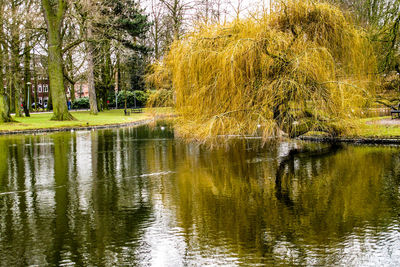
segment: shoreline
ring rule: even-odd
[[[13,135],[17,135],[19,134],[24,135],[28,135],[33,134],[31,135],[46,133],[66,132],[71,131],[80,131],[97,130],[108,129],[128,127],[135,126],[142,126],[158,120],[159,118],[153,118],[149,119],[145,119],[127,123],[108,124],[104,125],[83,126],[79,127],[65,127],[55,128],[33,129],[26,130],[4,131],[0,131],[0,136]]]
[[[364,137],[366,138],[360,137],[331,137],[309,136],[302,136],[304,137],[300,137],[296,138],[299,140],[306,141],[318,142],[333,143],[339,143],[360,144],[382,145],[400,145],[400,137],[398,138],[389,137],[387,138],[374,138]]]
[[[134,113],[129,116],[124,115],[120,110],[108,110],[100,113],[96,116],[92,116],[88,111],[78,111],[73,114],[76,120],[68,121],[51,121],[51,113],[34,114],[28,118],[24,117],[18,118],[15,122],[7,123],[0,123],[0,136],[17,135],[32,135],[44,133],[50,133],[74,131],[81,131],[96,130],[140,126],[148,124],[174,116],[173,110],[170,108],[158,108],[154,109],[146,109],[141,113]]]
[[[15,135],[33,135],[47,133],[67,132],[72,131],[84,131],[97,130],[112,129],[137,126],[142,126],[147,125],[158,120],[163,119],[170,117],[171,116],[160,116],[160,117],[145,119],[127,123],[122,123],[103,125],[84,126],[78,127],[64,127],[56,128],[34,129],[25,130],[5,131],[0,131],[0,136]],[[315,142],[332,143],[339,143],[360,144],[383,145],[400,145],[400,138],[372,138],[352,137],[348,137],[306,136],[302,136],[294,139],[305,141]]]
[[[5,130],[0,130],[0,136],[15,135],[33,135],[47,133],[52,133],[74,131],[80,131],[99,130],[120,128],[138,126],[142,126],[164,119],[165,119],[177,116],[173,114],[160,114],[153,117],[149,117],[134,121],[129,122],[115,123],[87,126],[70,126],[49,128],[45,128],[13,130],[9,131]],[[297,140],[308,141],[312,142],[335,143],[363,144],[380,145],[400,145],[400,136],[364,137],[360,136],[346,137],[334,137],[314,135],[309,135],[305,136],[301,136],[294,139]],[[371,122],[365,123],[371,125]],[[397,125],[400,125],[399,121]]]

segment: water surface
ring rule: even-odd
[[[256,140],[238,142],[227,149],[210,150],[174,140],[172,129],[159,126],[153,128],[146,127],[28,136],[16,136],[0,137],[0,266],[197,266],[215,265],[230,266],[301,265],[400,266],[400,148],[371,146],[335,146],[301,143],[283,143],[259,147]],[[306,149],[301,153],[296,148]]]

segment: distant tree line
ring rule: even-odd
[[[350,11],[357,23],[366,29],[372,42],[375,44],[376,53],[379,58],[379,69],[381,73],[389,72],[395,70],[400,74],[400,0],[332,0],[330,1],[340,5],[345,10]]]
[[[50,77],[49,105],[53,110],[53,120],[69,120],[74,119],[67,109],[67,87],[70,91],[71,102],[75,100],[75,85],[84,81],[88,83],[90,108],[92,114],[108,108],[109,101],[114,101],[116,92],[139,90],[144,90],[145,86],[144,76],[149,69],[149,64],[161,59],[173,41],[180,38],[187,31],[192,29],[199,23],[221,23],[247,10],[243,0],[148,0],[144,1],[132,0],[0,0],[0,80],[4,83],[0,87],[0,122],[7,122],[12,120],[10,113],[14,112],[18,116],[28,116],[31,108],[29,103],[37,102],[37,88],[38,76]],[[35,91],[33,99],[29,99],[31,86]],[[266,2],[260,0],[256,3]]]
[[[66,89],[69,88],[71,100],[75,99],[75,84],[83,80],[88,82],[90,107],[91,114],[97,114],[98,110],[108,109],[107,101],[115,91],[139,89],[134,87],[142,84],[137,77],[142,75],[145,60],[151,49],[146,42],[146,37],[151,25],[148,17],[140,6],[138,1],[128,0],[0,0],[0,79],[3,84],[0,88],[0,121],[5,122],[12,120],[10,113],[15,112],[17,117],[24,115],[20,107],[24,108],[25,116],[29,116],[28,98],[30,94],[30,83],[35,83],[38,75],[48,76],[50,83],[50,95],[49,104],[53,109],[53,120],[70,120],[74,118],[68,111]],[[37,90],[37,86],[32,87]]]
[[[137,90],[142,91],[146,89],[145,76],[153,71],[157,62],[163,60],[173,42],[182,38],[185,34],[203,25],[222,24],[245,15],[250,16],[273,9],[276,1],[260,0],[251,1],[237,0],[39,0],[0,0],[0,79],[3,83],[0,87],[0,122],[12,121],[10,113],[14,112],[17,116],[29,116],[30,109],[29,100],[31,83],[36,90],[30,102],[37,102],[37,83],[40,76],[49,77],[50,82],[49,105],[53,110],[55,120],[69,120],[73,119],[67,108],[67,88],[69,88],[71,101],[75,101],[75,85],[84,81],[88,83],[90,108],[92,115],[107,108],[114,101],[116,92]],[[327,0],[341,6],[353,16],[356,23],[367,30],[369,38],[374,42],[379,62],[379,73],[400,72],[399,39],[400,19],[400,0]]]

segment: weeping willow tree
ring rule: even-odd
[[[145,78],[146,85],[148,90],[150,91],[150,95],[147,101],[147,106],[151,108],[152,107],[170,107],[174,105],[173,97],[173,93],[171,79],[171,73],[167,67],[161,62],[156,62],[150,66],[148,73]]]
[[[201,141],[210,140],[221,135],[228,136],[251,135],[257,132],[265,138],[275,137],[285,133],[291,137],[296,137],[310,131],[323,131],[333,135],[343,134],[368,104],[374,92],[374,73],[376,73],[376,60],[371,46],[362,30],[355,27],[351,20],[336,7],[326,3],[307,0],[282,1],[272,12],[261,17],[235,21],[229,25],[201,26],[191,34],[173,44],[164,64],[171,73],[173,87],[176,95],[176,109],[180,116],[177,127],[177,133],[182,137]]]

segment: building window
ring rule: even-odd
[[[39,104],[42,104],[42,97],[39,97]]]
[[[38,92],[41,93],[42,91],[42,86],[40,83],[38,86]]]
[[[43,84],[44,92],[48,92],[48,86],[46,83],[44,86]]]

